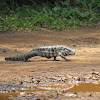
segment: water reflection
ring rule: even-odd
[[[13,89],[12,87],[8,89],[8,88],[3,90],[2,88],[0,91],[0,100],[5,100],[5,98],[13,97],[17,97],[19,95],[24,96],[22,95],[27,95],[27,93],[32,93],[43,91],[53,91],[57,92],[58,91],[73,92],[100,92],[100,83],[96,84],[92,83],[76,82],[77,83],[66,82],[68,83],[51,83],[43,84],[35,85],[31,84],[27,83],[29,84],[24,84],[23,87],[17,88],[13,86]]]
[[[80,83],[78,84],[74,84],[76,85],[72,88],[66,91],[69,92],[100,92],[100,83],[96,84],[92,83]]]

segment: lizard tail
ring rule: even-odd
[[[24,55],[19,55],[21,56],[11,57],[6,57],[5,60],[8,61],[25,61],[25,63],[28,59],[25,58]]]
[[[13,57],[6,57],[5,60],[8,61],[25,61],[25,62],[30,58],[36,56],[37,56],[36,52],[32,51],[30,52],[29,52],[25,54]]]

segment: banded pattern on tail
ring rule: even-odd
[[[5,60],[8,61],[25,61],[25,62],[30,58],[38,55],[37,54],[37,53],[33,51],[29,52],[25,54],[13,57],[6,57]]]
[[[6,57],[5,60],[9,61],[7,60],[12,61],[26,61],[30,58],[35,56],[39,56],[49,58],[47,59],[54,57],[54,60],[56,60],[56,57],[59,56],[60,56],[67,61],[69,60],[65,58],[67,57],[64,56],[73,55],[76,53],[70,48],[62,45],[55,45],[53,46],[44,46],[36,48],[29,52],[25,54],[14,57]]]

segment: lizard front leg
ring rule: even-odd
[[[61,53],[59,53],[59,57],[60,56],[67,61],[70,61],[70,59],[68,59]]]

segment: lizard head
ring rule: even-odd
[[[65,47],[64,50],[66,55],[75,55],[75,51],[68,47]]]

